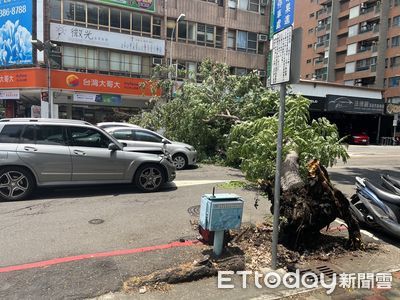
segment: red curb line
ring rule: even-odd
[[[172,243],[153,246],[139,248],[120,250],[111,251],[107,252],[102,252],[90,254],[86,254],[53,259],[49,260],[19,265],[4,267],[0,268],[0,273],[5,273],[22,270],[45,267],[52,265],[64,263],[81,260],[88,259],[104,257],[118,256],[130,254],[148,252],[150,251],[161,250],[178,247],[184,247],[191,246],[201,243],[197,240],[190,240],[183,242],[172,242]]]

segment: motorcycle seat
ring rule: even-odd
[[[387,202],[400,206],[400,196],[399,196],[377,187],[370,182],[366,180],[364,182],[365,186],[371,190],[373,192],[374,192],[379,199],[385,202]]]

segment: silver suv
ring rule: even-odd
[[[174,180],[175,176],[175,168],[170,157],[163,155],[159,155],[137,152],[131,152],[129,148],[122,145],[112,136],[87,122],[74,120],[50,119],[17,119],[0,119],[0,200],[18,200],[27,198],[32,192],[36,186],[52,186],[86,184],[133,183],[142,191],[148,192],[157,191],[166,182]]]

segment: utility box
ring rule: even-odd
[[[236,229],[240,228],[242,218],[243,210],[243,201],[238,195],[232,194],[206,194],[201,197],[200,216],[199,225],[204,229],[211,231],[222,231],[232,229]]]

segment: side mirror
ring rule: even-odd
[[[120,143],[124,146],[122,147],[127,147],[128,146],[127,143],[123,142],[124,143]]]
[[[168,155],[169,154],[167,148],[168,141],[164,138],[162,139],[163,147],[162,145],[162,150],[164,154],[164,155]]]
[[[120,148],[118,147],[119,146],[113,143],[111,143],[108,145],[108,149],[112,151],[120,150]]]

